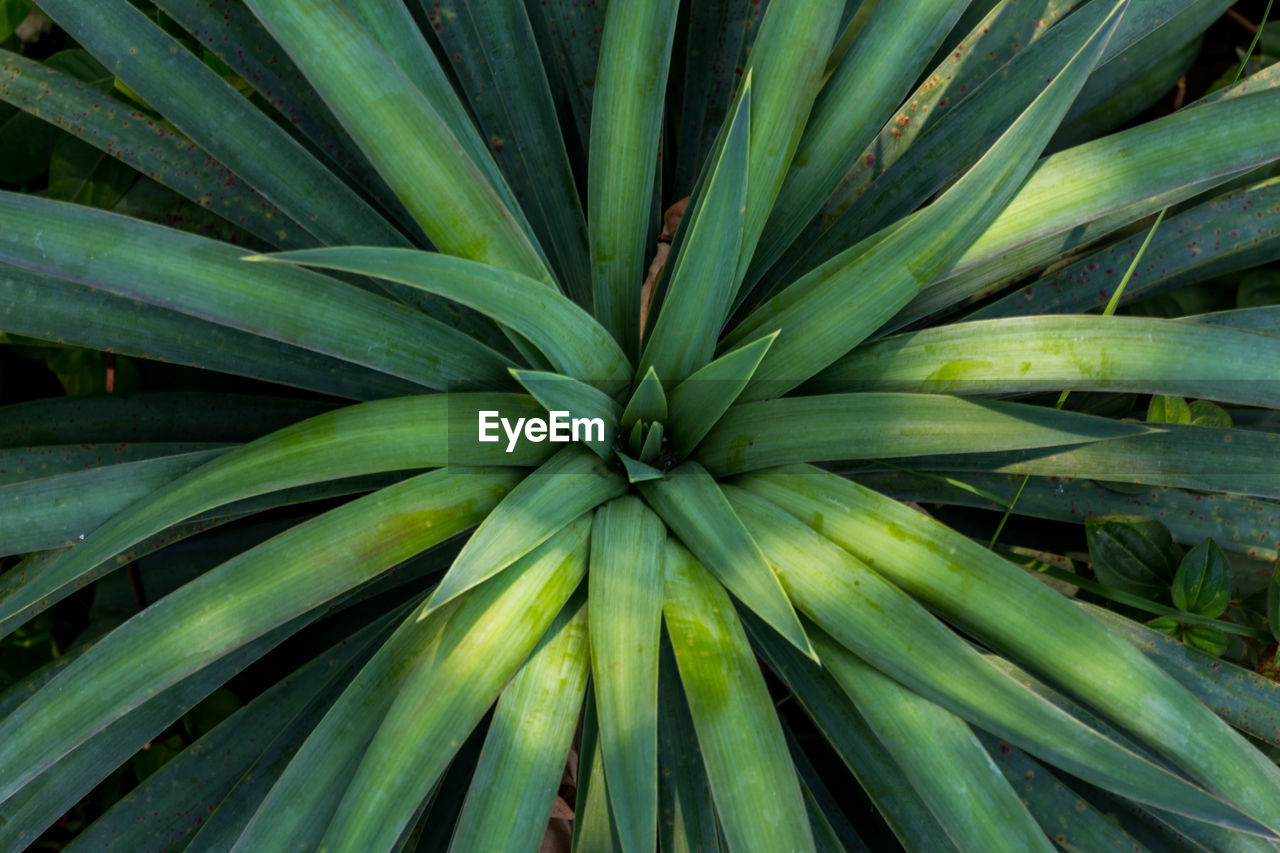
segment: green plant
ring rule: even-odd
[[[0,848],[24,847],[111,771],[255,660],[270,685],[178,751],[80,836],[84,847],[533,850],[543,834],[571,747],[578,744],[573,846],[582,851],[860,849],[860,835],[828,788],[835,754],[909,850],[1089,849],[1177,849],[1168,829],[1209,849],[1250,849],[1280,835],[1280,769],[1245,735],[1278,744],[1276,687],[1063,593],[904,500],[976,506],[1073,521],[1141,506],[1187,544],[1212,536],[1236,561],[1236,581],[1264,585],[1280,531],[1276,307],[1265,305],[1185,319],[1084,314],[1103,305],[1145,239],[1125,301],[1266,264],[1277,256],[1280,73],[1274,67],[1172,114],[1117,131],[1179,78],[1224,2],[1149,0],[846,3],[829,0],[413,3],[159,0],[145,13],[127,0],[38,2],[114,79],[110,88],[5,52],[0,98],[72,133],[225,220],[223,240],[21,192],[0,194],[1,326],[15,336],[198,366],[329,396],[231,397],[162,394],[43,400],[7,408],[0,429],[13,470],[1,494],[0,543],[19,559],[0,580],[0,629],[12,631],[92,582],[108,596],[128,562],[201,532],[216,560],[171,563],[162,596],[0,695]],[[478,441],[482,413],[527,422],[551,410],[602,424],[577,443]],[[642,325],[642,284],[664,205],[692,197]],[[1134,398],[1106,413],[1099,391],[1221,403],[1166,423],[1133,421]],[[268,664],[314,654],[293,673]],[[1223,699],[1224,677],[1246,685]]]

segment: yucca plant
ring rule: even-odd
[[[39,0],[39,6],[96,59],[89,74],[4,53],[0,98],[93,145],[219,218],[212,237],[30,193],[0,193],[0,327],[13,335],[251,377],[253,394],[151,393],[37,400],[0,410],[0,543],[12,558],[0,584],[0,627],[13,633],[64,599],[111,595],[142,556],[155,594],[134,616],[94,623],[64,656],[0,693],[0,850],[20,849],[209,694],[251,665],[269,684],[122,797],[72,843],[75,849],[537,850],[568,764],[576,776],[571,843],[578,852],[858,850],[883,847],[863,802],[870,802],[907,850],[1272,850],[1280,833],[1278,690],[1267,681],[1041,583],[971,519],[957,531],[912,503],[967,505],[1068,522],[1117,513],[1160,518],[1184,544],[1212,538],[1234,561],[1238,598],[1268,581],[1280,534],[1280,322],[1267,304],[1182,319],[1096,313],[1126,280],[1125,300],[1252,269],[1280,256],[1280,188],[1266,167],[1280,157],[1280,73],[1271,67],[1157,120],[1130,122],[1181,77],[1225,0],[771,0],[482,1]],[[1137,398],[1104,414],[1083,410],[1096,391],[1216,401],[1235,426],[1133,419]],[[682,220],[651,271],[664,210],[688,197]],[[1259,625],[1191,616],[1238,634],[1259,636]],[[1181,581],[1183,610],[1200,594]]]

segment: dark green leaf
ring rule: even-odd
[[[1173,580],[1178,561],[1169,529],[1157,519],[1130,515],[1111,515],[1091,518],[1086,521],[1086,533],[1094,572],[1102,583],[1127,591],[1153,596],[1163,594]]]
[[[1175,606],[1184,611],[1213,618],[1221,615],[1225,610],[1231,597],[1232,577],[1230,565],[1225,555],[1212,539],[1206,539],[1186,554],[1179,566],[1173,582],[1172,593]]]

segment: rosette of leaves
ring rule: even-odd
[[[1280,93],[1274,68],[1164,117],[1115,131],[1176,82],[1226,3],[1182,0],[1047,2],[616,0],[606,3],[158,0],[159,18],[124,0],[42,0],[38,5],[118,79],[110,93],[6,52],[0,94],[225,220],[233,235],[221,240],[35,195],[0,193],[1,324],[10,333],[252,378],[253,396],[161,394],[41,400],[8,408],[0,422],[7,455],[0,540],[12,559],[0,591],[0,627],[10,632],[88,585],[108,590],[130,560],[202,541],[218,557],[152,578],[166,593],[0,696],[0,848],[19,848],[210,692],[251,666],[270,685],[122,797],[76,840],[81,848],[533,851],[543,836],[570,755],[576,756],[575,850],[860,850],[872,836],[840,764],[908,850],[1155,849],[1257,847],[1280,834],[1280,771],[1257,744],[1277,700],[1262,687],[1218,701],[1214,667],[1155,653],[1138,626],[1087,609],[903,500],[1007,507],[1026,476],[1015,515],[1071,519],[1158,503],[1178,541],[1215,540],[1253,571],[1275,556],[1277,498],[1275,309],[1264,306],[1190,319],[1088,315],[1113,293],[1156,211],[1170,208],[1136,268],[1129,297],[1245,271],[1276,258]],[[1050,405],[1062,389],[1188,397],[1233,407],[1234,428],[1149,423]],[[582,445],[476,443],[478,411],[520,418],[560,409],[608,423],[605,439]],[[663,207],[690,199],[641,327],[641,290]],[[200,55],[209,51],[247,85],[244,92]],[[1139,496],[1108,490],[1094,480],[1147,485]],[[261,381],[303,390],[271,397]]]

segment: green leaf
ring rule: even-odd
[[[525,851],[544,830],[564,772],[565,758],[573,739],[588,678],[588,612],[586,595],[581,593],[569,601],[500,696],[449,847],[457,851]]]
[[[736,349],[714,360],[675,387],[669,394],[670,421],[678,426],[678,431],[671,435],[674,456],[679,459],[693,451],[737,398],[777,336],[775,332]]]
[[[1225,611],[1231,597],[1232,577],[1230,565],[1226,557],[1212,539],[1206,539],[1186,554],[1179,566],[1173,581],[1172,592],[1174,604],[1181,610],[1211,618],[1219,616]]]
[[[217,75],[126,0],[104,0],[89,8],[70,0],[46,0],[41,8],[142,98],[194,141],[321,241],[402,244],[406,240],[353,191],[314,158],[309,152]],[[202,93],[199,99],[190,98],[193,90]]]
[[[154,392],[125,395],[44,398],[0,407],[0,447],[90,443],[190,441],[223,442],[244,442],[334,408],[334,403],[258,395],[211,392]]]
[[[767,328],[781,328],[783,333],[767,354],[744,396],[751,401],[774,395],[801,383],[856,345],[892,315],[964,252],[1005,207],[1034,165],[1034,159],[1099,57],[1127,3],[1122,0],[1043,92],[970,171],[925,210],[908,220],[864,254],[856,247],[836,257],[751,314],[725,341],[729,347]],[[849,292],[853,281],[860,282],[852,299]]]
[[[862,393],[811,397],[792,397],[740,404],[731,408],[701,443],[696,457],[718,476],[794,462],[860,458],[909,457],[931,453],[991,450],[1019,447],[1046,447],[1111,439],[1133,434],[1142,428],[1097,417],[999,401],[971,401],[952,396]]]
[[[538,57],[538,46],[523,2],[469,3],[446,0],[439,5],[422,3],[429,27],[424,29],[442,46],[441,54],[451,62],[466,101],[504,175],[510,182],[520,208],[528,215],[534,233],[549,255],[558,279],[575,302],[589,309],[591,297],[586,225],[544,67],[530,58]]]
[[[752,260],[752,270],[766,270],[797,237],[858,158],[887,115],[902,102],[912,81],[927,69],[926,62],[969,3],[965,0],[911,0],[901,7],[874,6],[856,38],[822,86],[764,230],[764,234]],[[896,73],[883,73],[886,67],[894,68]]]
[[[63,279],[31,272],[9,264],[0,264],[0,325],[5,331],[41,340],[218,371],[313,390],[348,399],[366,399],[422,392],[419,384],[253,334],[133,299],[125,298]]]
[[[684,694],[670,641],[664,631],[661,640],[658,701],[659,766],[663,769],[659,776],[659,840],[661,853],[681,853],[700,850],[706,853],[719,853],[715,810],[688,704]]]
[[[1136,504],[1148,515],[1160,515],[1180,542],[1195,542],[1211,536],[1228,552],[1269,565],[1275,561],[1280,533],[1280,503],[1227,494],[1193,494],[1177,489],[1151,487],[1139,496],[1118,493],[1096,482],[1055,477],[1027,477],[1005,474],[968,474],[963,477],[964,486],[931,475],[900,471],[880,473],[848,472],[860,482],[899,499],[926,503],[937,502],[1004,511],[1022,488],[1014,512],[1020,515],[1078,523],[1082,517],[1133,512]]]
[[[1193,624],[1187,627],[1183,636],[1183,641],[1188,645],[1201,651],[1216,657],[1225,653],[1229,647],[1228,637],[1220,630],[1212,626]]]
[[[1007,2],[1000,5],[958,43],[946,61],[926,76],[842,180],[815,224],[770,276],[771,282],[785,282],[817,266],[917,208],[959,176],[960,171],[986,155],[1015,120],[1115,7],[1106,3],[1073,4],[1074,14],[1067,15],[1059,2],[1040,0],[1034,3]],[[1139,38],[1181,16],[1204,16],[1210,6],[1222,10],[1223,0],[1149,0],[1124,13],[1087,76],[1105,75],[1108,64],[1123,60],[1123,52]],[[1042,208],[1021,223],[1031,228],[1041,227]],[[1069,109],[1046,128],[1050,136]],[[1086,80],[1080,94],[1070,99],[1073,105],[1089,90]],[[1114,189],[1127,192],[1118,182]],[[1216,14],[1210,11],[1206,26]]]
[[[721,146],[681,224],[680,237],[664,270],[666,284],[656,297],[662,301],[639,362],[640,369],[654,370],[669,383],[679,383],[707,364],[714,355],[715,343],[726,320],[738,282],[737,269],[747,194],[748,142],[750,127],[751,80],[745,78]]]
[[[50,167],[48,197],[109,210],[121,199],[138,175],[135,170],[86,144],[70,137],[63,137],[54,145]]]
[[[667,400],[660,379],[651,365],[645,372],[628,401],[619,421],[619,425],[623,430],[630,429],[639,421],[648,422],[663,421],[667,419],[668,413]]]
[[[577,130],[576,139],[578,150],[585,156],[590,135],[593,94],[598,69],[602,34],[604,29],[606,4],[583,4],[575,0],[540,0],[534,4],[526,3],[526,9],[533,27],[545,68],[558,70],[560,74],[552,74],[549,79],[557,100],[569,114],[571,123]]]
[[[964,722],[942,708],[918,696],[834,643],[820,631],[814,630],[814,637],[824,664],[851,699],[956,845],[963,850],[1050,851],[1054,848]]]
[[[648,464],[654,462],[661,453],[663,437],[663,426],[661,422],[655,422],[649,427],[640,454],[640,461]]]
[[[1274,745],[1280,744],[1280,684],[1262,675],[1231,663],[1213,658],[1160,634],[1151,626],[1144,627],[1101,607],[1081,603],[1082,608],[1116,634],[1126,640],[1203,702],[1234,726]]]
[[[895,328],[988,289],[992,282],[1014,279],[1060,257],[1065,252],[1275,160],[1280,130],[1273,131],[1260,116],[1272,113],[1280,101],[1280,89],[1185,110],[1044,158],[1005,210],[956,262],[934,280],[933,285],[895,318]],[[1088,288],[1097,295],[1104,288],[1108,294],[1096,304],[1105,304],[1128,263],[1112,264],[1113,258],[1131,259],[1123,245],[1117,245],[1090,259],[1103,272],[1101,289],[1096,279]],[[1185,235],[1178,235],[1179,223],[1169,233],[1168,252],[1194,258],[1208,247],[1199,242],[1187,252]],[[1232,251],[1251,248],[1251,237],[1226,245]],[[1147,261],[1157,275],[1163,260],[1153,256]],[[1145,238],[1145,233],[1135,238],[1134,247]],[[1137,272],[1146,280],[1142,265]]]
[[[20,849],[26,842],[25,833],[39,834],[86,796],[116,768],[157,738],[172,724],[240,670],[255,661],[299,628],[300,624],[288,623],[198,670],[173,685],[154,691],[145,703],[110,721],[104,721],[93,735],[5,799],[5,822],[0,825],[0,842],[13,849]],[[101,641],[80,657],[85,657],[105,641]],[[304,616],[301,623],[313,621]]]
[[[603,423],[601,438],[584,441],[585,445],[607,462],[613,458],[613,445],[617,436],[616,429],[623,408],[601,390],[583,382],[556,373],[513,369],[512,374],[521,385],[549,411],[568,411],[571,418],[600,419]],[[596,435],[595,429],[586,429],[589,434]]]
[[[589,210],[609,213],[591,216],[588,222],[595,315],[632,358],[638,352],[640,298],[644,275],[644,262],[651,243],[652,196],[670,57],[677,20],[675,0],[616,0],[607,6],[591,113],[587,195]]]
[[[909,849],[957,853],[957,848],[918,794],[897,763],[844,692],[836,683],[829,671],[803,655],[748,613],[743,615],[755,645],[771,669],[798,699],[821,733],[850,770],[898,839]]]
[[[29,0],[0,0],[0,40],[8,39],[18,27],[35,8]]]
[[[287,749],[298,723],[319,715],[333,701],[384,638],[395,614],[403,619],[409,606],[405,604],[326,650],[257,697],[176,756],[78,836],[70,849],[88,850],[119,845],[135,850],[153,849],[165,844],[189,844],[214,810],[225,807],[225,802],[248,772],[261,773],[275,750]],[[218,755],[219,761],[208,761],[208,755]]]
[[[1147,411],[1147,422],[1154,423],[1191,424],[1191,414],[1186,400],[1180,397],[1160,395],[1153,395]]]
[[[619,393],[631,379],[631,364],[616,342],[585,310],[558,293],[521,274],[461,258],[416,250],[377,248],[330,248],[254,256],[248,260],[280,262],[339,270],[386,279],[437,294],[477,310],[518,332],[536,345],[558,371],[597,386],[611,395]]]
[[[645,463],[635,459],[619,451],[616,456],[622,463],[627,473],[629,483],[637,483],[661,479],[666,476],[664,472]]]
[[[0,486],[0,553],[14,554],[60,547],[78,542],[100,524],[125,507],[226,452],[224,447],[100,467]],[[18,603],[7,596],[3,605],[5,616],[12,618],[37,601]],[[13,626],[5,619],[6,628]]]
[[[917,458],[910,464],[919,470],[970,471],[996,471],[1103,480],[1107,488],[1120,489],[1126,483],[1227,492],[1273,498],[1280,497],[1279,460],[1280,437],[1264,431],[1168,425],[1161,431],[1071,447]]]
[[[743,79],[751,79],[751,126],[745,209],[736,281],[742,279],[792,163],[816,99],[823,86],[827,61],[837,36],[845,3],[841,0],[771,0],[759,25],[759,33],[750,49]]]
[[[1129,515],[1111,515],[1086,519],[1086,532],[1093,569],[1099,580],[1106,585],[1150,597],[1163,594],[1173,580],[1179,559],[1168,528],[1156,518]]]
[[[845,391],[902,391],[966,395],[1019,393],[1070,390],[1125,391],[1200,397],[1264,407],[1280,406],[1280,392],[1265,379],[1274,378],[1271,365],[1280,360],[1280,339],[1224,326],[1125,316],[1070,316],[1062,317],[1022,317],[955,323],[878,340],[855,349],[804,386],[812,394]]]
[[[995,763],[1041,827],[1052,834],[1056,843],[1065,850],[1123,853],[1145,852],[1128,833],[1124,831],[1107,815],[1090,804],[1058,776],[1020,751],[979,730],[975,730],[975,734]]]
[[[593,692],[589,690],[584,710],[580,740],[576,798],[572,845],[573,853],[623,853],[617,827],[613,817],[602,760]]]
[[[403,225],[408,218],[394,198],[338,122],[327,109],[298,69],[263,26],[243,4],[227,4],[216,9],[203,5],[201,0],[160,0],[155,5],[202,46],[206,64],[224,63],[223,77],[236,76],[240,86],[252,87],[281,117],[286,117],[292,130],[308,139],[316,152],[325,157],[330,170],[344,170],[357,185],[366,189],[376,202],[394,212]]]
[[[663,611],[716,806],[728,845],[739,853],[814,850],[814,845],[805,813],[801,791],[766,685],[729,596],[712,575],[685,549],[669,539],[665,549],[666,590]]]
[[[255,496],[312,483],[381,472],[491,461],[530,466],[548,454],[528,447],[511,456],[495,451],[476,456],[472,442],[451,440],[451,436],[469,433],[476,409],[489,407],[513,413],[537,411],[528,399],[513,395],[461,395],[398,398],[351,407],[314,417],[230,452],[206,451],[193,458],[154,461],[158,475],[146,479],[147,469],[120,465],[121,473],[113,477],[109,467],[56,479],[43,487],[57,504],[65,504],[69,493],[80,497],[63,511],[75,511],[75,523],[88,524],[83,541],[67,537],[78,545],[20,588],[9,591],[0,605],[0,630],[8,629],[48,599],[62,597],[71,587],[120,567],[124,561],[111,559],[127,548],[179,522],[218,507]],[[98,501],[111,501],[97,524],[83,501],[94,499],[94,477],[103,483]],[[41,509],[39,487],[32,483],[20,505]],[[40,514],[51,521],[58,517],[46,508]]]
[[[1182,631],[1183,623],[1178,618],[1170,616],[1165,616],[1154,619],[1146,623],[1148,627],[1168,637],[1175,638]]]
[[[1258,826],[1198,788],[1190,787],[1120,741],[1059,709],[1002,672],[918,604],[874,573],[870,568],[792,516],[755,495],[726,486],[730,501],[753,531],[795,605],[818,624],[829,637],[907,689],[975,725],[1011,741],[1084,780],[1142,802],[1248,831],[1260,831]],[[874,618],[850,618],[850,614],[874,614]],[[821,652],[824,664],[832,665],[826,652]]]
[[[1267,588],[1267,606],[1268,622],[1273,636],[1280,642],[1280,564],[1278,564],[1271,578]]]
[[[0,192],[0,221],[5,226],[0,241],[0,260],[264,336],[435,387],[481,384],[496,388],[510,383],[504,357],[452,328],[408,308],[317,273],[288,267],[244,264],[237,248],[83,207]],[[397,340],[400,346],[369,346],[366,341]]]
[[[699,175],[714,149],[719,131],[732,107],[735,90],[741,79],[741,72],[760,28],[760,20],[768,4],[742,4],[732,0],[693,0],[687,7],[688,23],[677,36],[676,56],[683,54],[684,65],[679,74],[680,95],[679,145],[676,151],[673,197],[680,198],[691,194]]]
[[[812,651],[790,602],[767,560],[711,475],[699,463],[688,461],[672,471],[663,479],[643,482],[639,486],[642,496],[701,563],[741,601],[805,654],[812,656]]]
[[[485,169],[453,130],[470,126],[436,97],[425,98],[408,76],[418,66],[429,72],[428,63],[405,64],[371,33],[378,32],[388,41],[410,35],[407,12],[394,5],[378,4],[369,8],[391,15],[389,30],[363,26],[361,18],[336,4],[319,7],[297,0],[270,3],[248,0],[248,5],[288,53],[438,249],[449,254],[479,261],[550,282],[542,257]]]
[[[335,509],[232,559],[148,608],[70,665],[57,678],[0,724],[0,733],[22,731],[22,737],[0,736],[0,797],[6,797],[113,720],[142,704],[148,697],[259,636],[479,521],[517,480],[516,474],[498,470],[457,468],[425,474]],[[198,644],[191,643],[192,625],[205,626]],[[68,689],[83,700],[67,703]]]
[[[590,570],[590,609],[591,663],[599,725],[599,743],[614,817],[624,851],[653,851],[658,821],[658,672],[663,600],[663,547],[667,531],[661,520],[636,497],[626,495],[597,509],[592,529]]]
[[[1190,403],[1189,407],[1190,421],[1191,425],[1229,429],[1233,427],[1233,422],[1229,413],[1221,407],[1207,400],[1195,400]]]
[[[396,841],[468,732],[475,726],[548,629],[586,573],[589,516],[585,515],[526,556],[520,563],[478,588],[448,612],[425,604],[412,619],[440,619],[436,642],[412,666],[349,780],[347,791],[333,815],[320,846],[331,849],[385,849]]]
[[[428,601],[428,609],[437,608],[498,573],[585,513],[626,491],[626,483],[597,457],[579,448],[568,447],[557,453],[513,489],[484,520],[467,542]]]
[[[812,466],[794,466],[741,477],[740,484],[783,507],[864,561],[870,560],[881,575],[950,621],[1021,660],[1127,728],[1152,747],[1172,759],[1219,796],[1273,830],[1280,826],[1280,771],[1169,678],[1047,586],[991,552],[911,508]]]
[[[1122,302],[1130,301],[1161,288],[1187,285],[1250,267],[1274,255],[1277,238],[1274,226],[1280,214],[1271,201],[1280,187],[1280,177],[1250,182],[1244,187],[1232,187],[1208,200],[1167,217],[1156,230]],[[968,315],[970,319],[1054,313],[1082,313],[1105,305],[1128,265],[1124,263],[1145,239],[1148,229],[1109,242],[1061,268],[1056,268]]]

